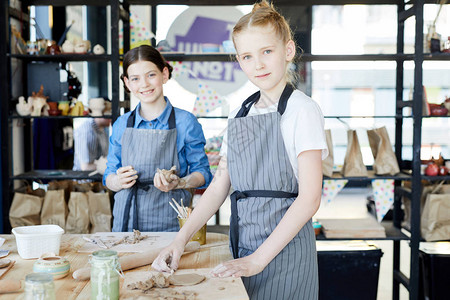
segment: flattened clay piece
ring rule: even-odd
[[[170,276],[169,275],[169,280],[170,284],[184,286],[195,285],[201,282],[205,279],[205,276],[193,273],[189,274],[184,274],[178,275],[174,274]]]
[[[11,264],[11,260],[9,259],[0,259],[0,270],[1,268],[5,268],[7,267]]]

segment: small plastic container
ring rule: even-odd
[[[24,259],[33,259],[41,257],[42,254],[47,253],[54,253],[55,255],[59,255],[61,237],[64,231],[59,225],[37,225],[35,226],[26,226],[16,227],[12,229],[12,233],[15,235],[17,248],[19,255]]]

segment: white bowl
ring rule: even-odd
[[[55,255],[59,255],[61,237],[64,231],[59,225],[37,225],[35,226],[26,226],[16,227],[12,229],[12,233],[15,235],[18,253],[24,259],[32,259],[41,257],[42,254],[47,253],[54,253]]]

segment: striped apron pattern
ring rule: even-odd
[[[257,102],[260,96],[258,92],[249,97],[243,104],[235,119],[230,119],[228,125],[228,167],[232,186],[235,191],[231,197],[232,213],[230,221],[230,247],[235,258],[248,256],[254,252],[266,239],[276,227],[298,194],[298,183],[286,152],[280,126],[281,116],[284,112],[289,98],[293,91],[292,87],[287,85],[280,98],[277,112],[253,116],[247,116],[252,104]],[[318,271],[314,232],[310,219],[293,239],[267,266],[261,273],[250,277],[241,277],[249,295],[250,299],[299,299],[303,300],[318,299]]]
[[[177,133],[174,108],[172,110],[169,119],[169,130],[147,129],[139,129],[133,128],[135,120],[136,110],[131,113],[127,121],[127,126],[122,137],[122,166],[132,165],[138,172],[138,180],[132,188],[119,190],[115,195],[115,200],[113,212],[114,218],[112,231],[131,231],[137,229],[144,232],[167,231],[179,231],[179,226],[176,213],[169,205],[169,200],[173,198],[180,202],[181,197],[185,204],[189,203],[191,196],[188,190],[180,189],[173,190],[166,193],[159,190],[153,185],[153,179],[157,168],[163,169],[169,169],[174,165],[180,170],[177,149]]]

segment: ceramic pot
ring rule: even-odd
[[[47,103],[49,106],[49,110],[57,110],[58,108],[58,102],[47,102]]]
[[[91,98],[89,101],[89,108],[91,111],[91,116],[101,116],[103,115],[103,111],[105,108],[105,102],[104,98]]]
[[[61,114],[64,116],[68,115],[69,109],[70,108],[69,103],[68,101],[61,101],[60,103],[59,101],[58,109],[61,110]]]
[[[54,279],[59,279],[67,276],[70,271],[70,263],[66,258],[58,256],[52,256],[48,257],[40,258],[33,264],[33,272],[38,273],[46,273],[52,275]]]

